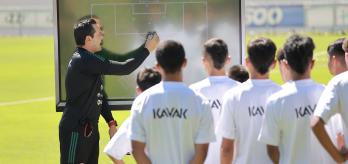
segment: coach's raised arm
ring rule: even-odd
[[[108,59],[98,55],[93,55],[89,57],[84,58],[84,62],[86,67],[84,71],[95,74],[114,75],[125,75],[129,74],[139,67],[149,54],[150,52],[154,50],[159,42],[159,38],[157,34],[153,32],[153,33],[147,35],[146,42],[137,49],[129,53],[133,54],[135,55],[131,55],[132,57],[123,62]],[[101,31],[102,37],[105,34]],[[99,50],[98,51],[102,50],[101,49],[101,45]],[[95,52],[91,52],[93,53],[97,52],[96,50]],[[99,60],[96,59],[98,58]]]
[[[133,57],[123,62],[114,61],[95,53],[102,50],[101,46],[104,38],[104,33],[101,27],[94,19],[90,18],[82,20],[75,24],[74,29],[74,36],[76,44],[76,49],[72,56],[68,66],[65,82],[66,92],[66,105],[59,126],[59,137],[60,143],[61,163],[98,163],[99,145],[99,137],[98,122],[100,114],[104,112],[104,116],[109,124],[109,130],[110,138],[116,131],[116,123],[113,119],[110,110],[103,109],[103,104],[106,103],[103,99],[105,99],[102,75],[106,74],[121,75],[129,74],[137,68],[156,47],[159,41],[157,34],[153,32],[148,35],[144,44],[139,48],[129,53],[134,53]]]

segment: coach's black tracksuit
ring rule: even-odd
[[[82,48],[77,48],[69,63],[65,81],[67,101],[59,126],[60,154],[61,152],[61,164],[74,163],[86,163],[91,164],[98,163],[99,145],[99,140],[98,121],[101,111],[103,95],[103,88],[101,75],[127,75],[136,69],[146,58],[149,54],[149,51],[143,45],[131,53],[135,54],[133,58],[121,63],[111,60],[107,60],[102,56],[91,53]],[[90,130],[85,130],[84,128],[87,123],[91,125],[92,129],[92,133],[89,137],[83,132]]]

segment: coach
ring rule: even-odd
[[[61,164],[72,163],[86,163],[93,164],[98,163],[99,149],[99,140],[98,121],[101,110],[103,95],[103,88],[101,76],[105,74],[111,75],[127,75],[133,71],[144,61],[151,51],[155,49],[159,41],[159,37],[155,34],[153,38],[147,40],[143,47],[139,49],[134,58],[122,63],[106,59],[101,56],[94,54],[101,50],[101,45],[103,40],[104,34],[94,19],[86,19],[75,24],[74,29],[74,35],[77,48],[72,56],[68,65],[68,69],[65,82],[67,97],[67,103],[59,125],[59,134],[61,159]]]

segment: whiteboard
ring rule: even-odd
[[[207,75],[205,72],[201,61],[203,49],[203,43],[208,39],[214,37],[218,37],[222,39],[227,43],[232,61],[231,65],[242,63],[244,51],[244,2],[240,0],[131,0],[55,0],[54,5],[55,33],[55,72],[56,94],[56,106],[57,111],[61,111],[65,105],[66,96],[64,82],[68,63],[75,48],[73,33],[73,26],[76,21],[83,16],[91,14],[99,17],[104,27],[105,34],[103,48],[107,49],[114,52],[125,53],[139,47],[144,41],[144,37],[148,31],[156,31],[162,40],[175,40],[181,42],[185,49],[188,64],[184,71],[184,82],[188,85],[194,82],[204,79]],[[135,78],[138,70],[147,67],[153,67],[155,64],[155,55],[151,54],[140,67],[130,75],[124,76],[105,76],[105,89],[109,99],[109,103],[113,109],[129,109],[135,94]]]

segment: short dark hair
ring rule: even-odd
[[[343,57],[345,56],[345,53],[342,47],[344,39],[345,38],[341,38],[336,40],[327,47],[327,52],[329,55],[330,56],[335,56],[333,55]]]
[[[209,55],[212,58],[214,67],[219,70],[223,68],[224,64],[225,64],[228,53],[228,49],[227,45],[222,39],[214,38],[212,39],[211,39],[206,42],[205,41],[204,48],[205,54]]]
[[[167,40],[169,41],[165,41],[158,46],[156,52],[156,59],[159,65],[163,68],[166,73],[175,73],[181,70],[181,67],[182,65],[185,61],[185,52],[183,46],[178,42],[171,40]]]
[[[277,53],[276,57],[278,62],[279,62],[285,59],[284,50],[283,49],[279,49],[277,52]]]
[[[157,84],[161,81],[161,76],[159,72],[152,68],[145,68],[138,72],[136,82],[139,88],[143,91],[144,91],[149,88]]]
[[[275,58],[276,46],[273,41],[267,38],[262,38],[262,37],[251,41],[248,45],[247,48],[248,55],[251,62],[257,71],[258,72],[261,74],[266,74],[269,70],[269,68],[272,64]]]
[[[85,45],[85,38],[88,36],[94,37],[93,36],[95,32],[95,28],[94,30],[93,24],[96,24],[96,22],[95,20],[90,18],[91,19],[87,19],[80,21],[74,25],[74,36],[76,45],[81,46]]]
[[[228,74],[229,78],[233,79],[242,83],[249,79],[249,74],[247,70],[246,70],[244,66],[240,65],[235,65],[231,67],[230,68]]]
[[[310,62],[313,58],[313,52],[315,48],[314,42],[313,42],[312,38],[311,38],[307,36],[303,36],[296,34],[293,35],[289,37],[284,45],[284,55],[289,65],[293,70],[299,74],[304,74]]]

